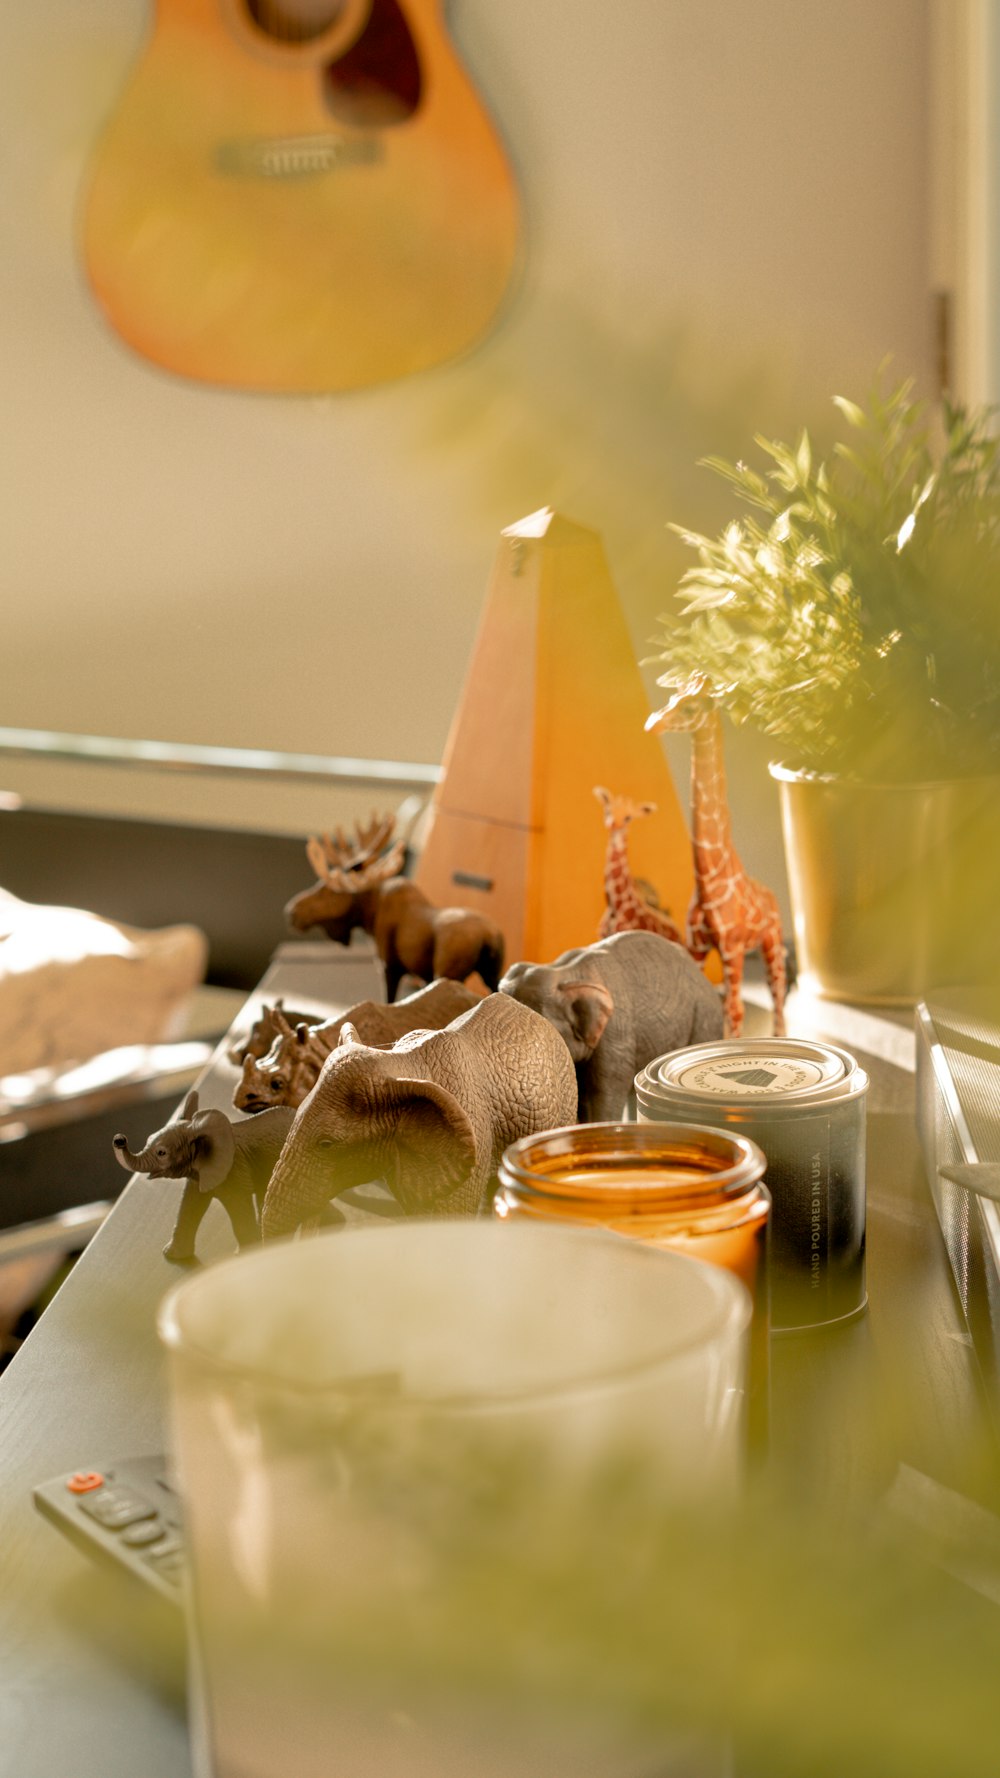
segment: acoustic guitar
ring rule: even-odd
[[[219,386],[279,392],[341,391],[376,384],[449,359],[471,346],[490,327],[507,289],[519,248],[515,182],[497,134],[445,33],[438,0],[159,0],[149,40],[95,156],[83,223],[87,276],[107,319],[129,346],[168,371]]]

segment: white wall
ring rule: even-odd
[[[931,0],[931,265],[934,287],[949,292],[949,373],[952,393],[965,403],[996,405],[1000,396],[1000,3],[996,0]]]
[[[462,363],[380,391],[343,398],[277,399],[214,393],[169,379],[133,356],[108,332],[88,294],[73,247],[81,169],[143,34],[146,0],[36,0],[0,11],[0,287],[3,724],[324,752],[439,759],[501,526],[549,501],[603,530],[640,654],[684,564],[664,531],[667,520],[721,522],[726,499],[693,461],[706,450],[745,451],[753,434],[823,417],[829,393],[862,389],[885,354],[924,377],[929,363],[926,115],[929,35],[925,0],[634,0],[612,8],[603,0],[452,0],[451,33],[503,130],[522,185],[527,253],[525,278],[494,337]],[[324,817],[299,795],[262,804],[219,785],[211,791],[1,762],[0,782],[53,801],[85,798],[243,819],[256,808],[268,822],[295,828]],[[773,849],[773,812],[760,775],[764,750],[729,741],[749,857]]]

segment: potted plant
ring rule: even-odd
[[[976,980],[996,962],[995,930],[1000,924],[1000,443],[990,434],[990,414],[945,406],[939,423],[906,382],[885,395],[877,384],[864,405],[836,398],[845,433],[828,461],[816,461],[806,432],[793,447],[759,438],[765,469],[707,459],[738,495],[744,509],[715,540],[674,526],[698,558],[679,584],[679,608],[656,639],[664,687],[702,673],[719,705],[736,723],[748,723],[774,740],[800,970],[820,992],[837,999],[910,1002],[936,983]]]

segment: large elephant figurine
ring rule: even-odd
[[[195,1243],[197,1232],[214,1195],[224,1207],[240,1249],[260,1239],[259,1209],[271,1174],[295,1115],[290,1107],[276,1107],[250,1120],[234,1122],[218,1109],[198,1110],[198,1093],[193,1090],[186,1097],[178,1119],[152,1134],[140,1152],[132,1152],[123,1133],[112,1138],[116,1158],[127,1171],[145,1174],[150,1179],[186,1179],[171,1241],[163,1253],[174,1264],[189,1265],[196,1263]]]
[[[299,1109],[267,1190],[262,1213],[263,1238],[287,1234],[316,1217],[328,1200],[361,1183],[383,1178],[404,1212],[423,1215],[473,1214],[487,1209],[500,1158],[506,1146],[520,1137],[575,1121],[577,1093],[575,1073],[566,1045],[547,1021],[508,997],[493,993],[440,1032],[415,1031],[385,1050],[361,1045],[350,1025],[344,1026],[339,1047],[328,1056],[315,1087]]]
[[[510,967],[500,982],[500,993],[542,1014],[563,1037],[576,1067],[579,1121],[614,1121],[621,1117],[637,1073],[652,1060],[671,1050],[724,1035],[722,999],[684,948],[652,932],[625,931],[585,947],[569,950],[548,965],[519,962]]]

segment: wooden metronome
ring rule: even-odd
[[[507,960],[549,961],[565,949],[595,941],[605,904],[603,880],[607,834],[594,786],[657,805],[656,813],[629,829],[629,853],[633,874],[654,884],[661,904],[683,929],[693,884],[691,844],[660,740],[643,732],[649,706],[628,629],[598,534],[545,508],[503,531],[474,651],[448,741],[416,881],[435,904],[472,906],[495,920],[505,935]]]

